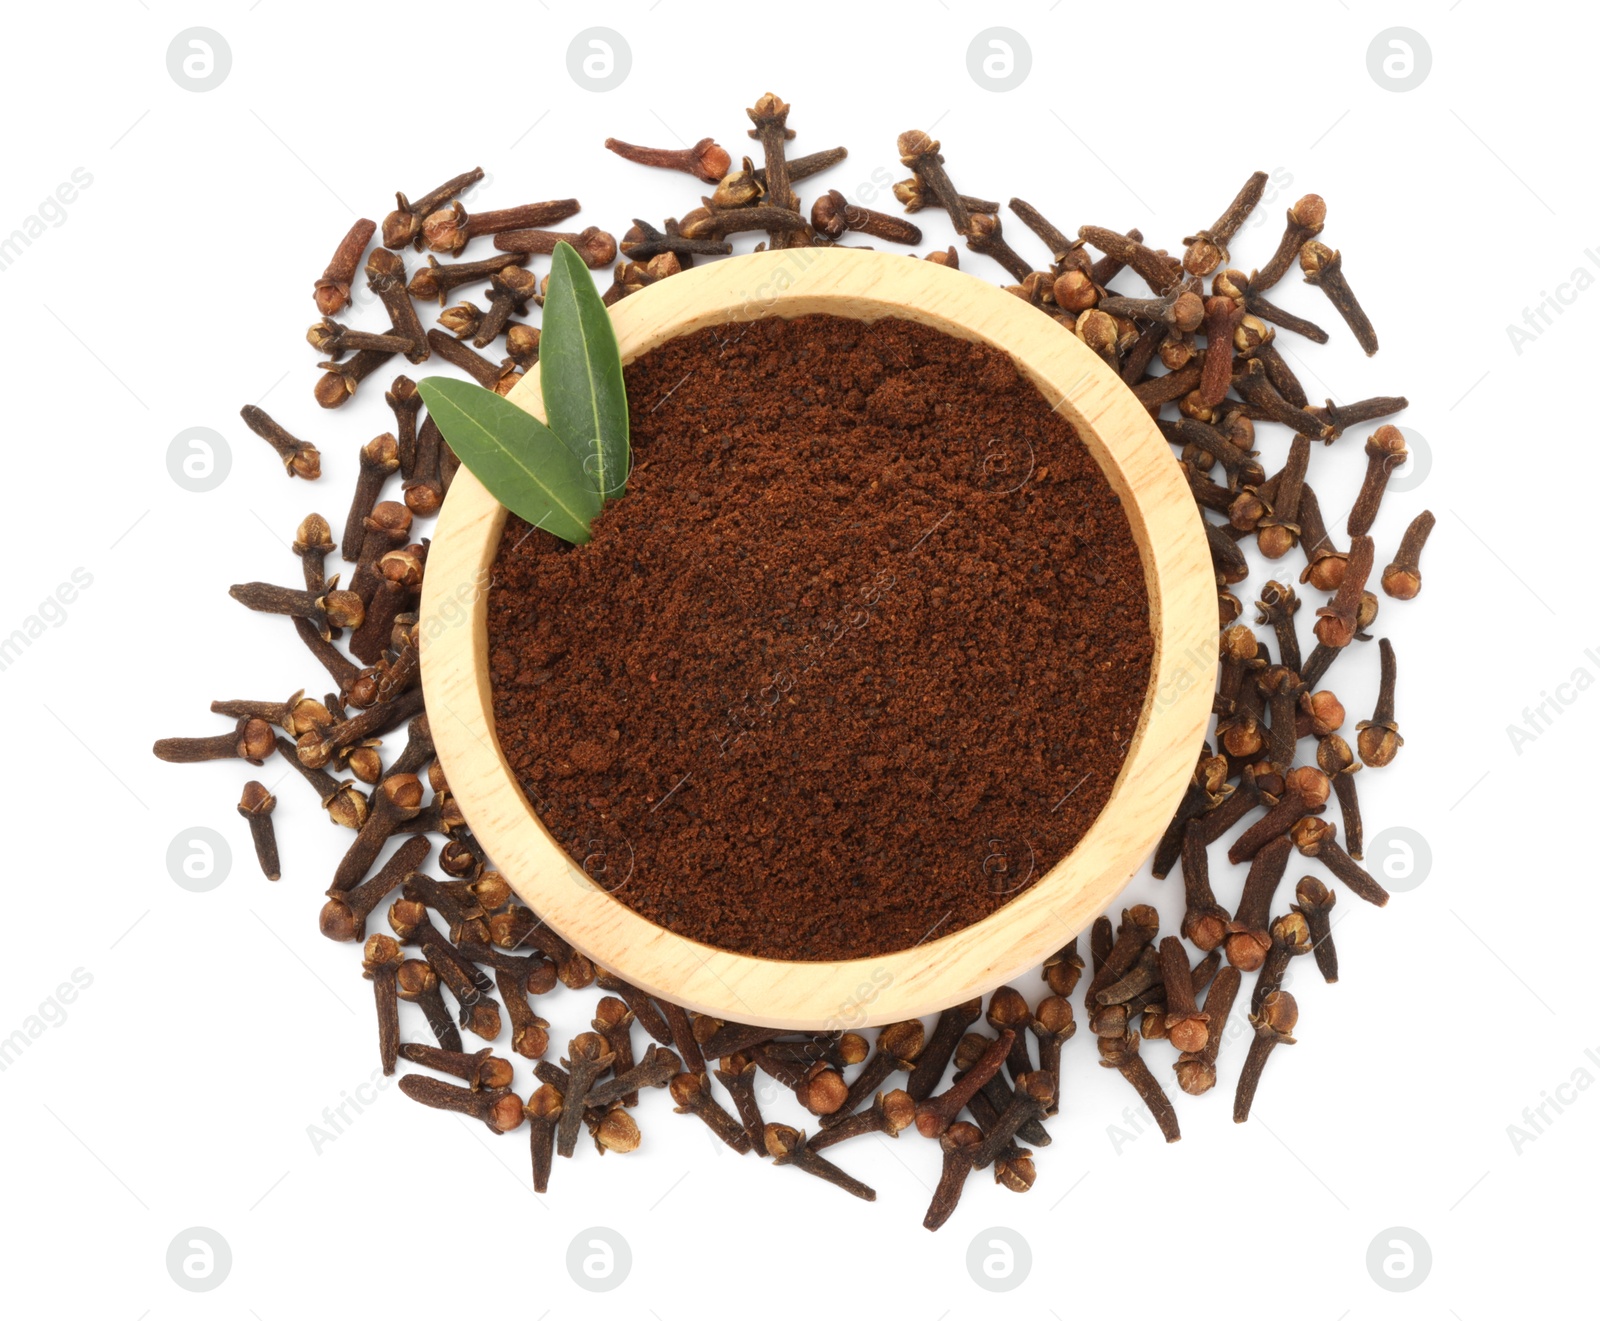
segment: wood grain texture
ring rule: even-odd
[[[1214,576],[1199,517],[1169,447],[1126,386],[1070,332],[1004,290],[934,263],[869,251],[801,249],[748,255],[693,268],[621,301],[611,312],[625,363],[680,333],[766,316],[824,313],[865,319],[899,316],[1005,350],[1072,423],[1123,500],[1145,565],[1155,650],[1145,708],[1108,804],[1072,853],[1017,898],[977,924],[900,953],[843,962],[785,962],[732,953],[681,937],[649,922],[600,889],[556,844],[525,800],[495,739],[487,660],[487,587],[506,512],[464,468],[445,501],[431,547],[421,609],[423,681],[438,757],[469,824],[520,897],[589,958],[650,992],[727,1020],[800,1029],[862,1027],[928,1013],[995,988],[1058,949],[1108,907],[1154,847],[1189,779],[1206,726],[1215,682],[1218,628]],[[530,373],[509,398],[543,418],[536,373]]]

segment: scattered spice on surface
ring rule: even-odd
[[[298,835],[309,802],[356,836],[328,891],[320,926],[329,939],[357,943],[375,1006],[380,1064],[468,1077],[469,1086],[404,1071],[398,1088],[416,1103],[477,1117],[496,1135],[528,1125],[533,1190],[546,1192],[568,1107],[601,1153],[627,1154],[649,1139],[627,1109],[668,1103],[752,1160],[794,1165],[859,1197],[873,1192],[817,1153],[850,1137],[903,1135],[922,1148],[924,1178],[934,1178],[933,1145],[903,1131],[937,1136],[943,1167],[923,1224],[935,1230],[955,1213],[967,1176],[992,1156],[995,1184],[1025,1194],[1038,1178],[1032,1148],[1051,1143],[1042,1118],[1071,1103],[1093,1053],[1066,1062],[1077,991],[1101,1062],[1132,1086],[1171,1142],[1180,1128],[1161,1079],[1169,1062],[1184,1093],[1197,1098],[1217,1087],[1221,1046],[1237,1074],[1235,1118],[1246,1119],[1269,1051],[1294,1041],[1299,1009],[1287,986],[1313,964],[1326,983],[1340,977],[1331,932],[1336,893],[1313,874],[1297,878],[1292,905],[1275,893],[1290,847],[1359,898],[1380,906],[1389,896],[1360,864],[1364,827],[1352,775],[1379,776],[1399,750],[1393,650],[1364,648],[1380,602],[1365,583],[1376,562],[1370,534],[1390,469],[1406,462],[1404,446],[1368,441],[1369,476],[1340,550],[1307,476],[1309,443],[1258,444],[1257,424],[1279,424],[1325,445],[1408,407],[1397,394],[1312,406],[1265,324],[1323,344],[1326,331],[1265,297],[1297,260],[1368,347],[1377,339],[1319,243],[1328,207],[1312,193],[1292,204],[1275,255],[1247,278],[1227,248],[1265,188],[1254,174],[1214,225],[1187,238],[1182,262],[1144,244],[1142,233],[1082,225],[1075,240],[1020,197],[1006,204],[1051,255],[1034,271],[991,220],[1002,206],[956,190],[936,140],[912,130],[897,143],[911,177],[892,186],[904,209],[966,241],[972,267],[995,261],[1019,283],[1005,286],[1113,365],[1175,445],[1217,561],[1220,663],[1215,728],[1151,867],[1157,879],[1181,860],[1186,913],[1179,933],[1204,955],[1188,970],[1148,904],[1095,919],[1082,957],[1076,936],[1047,960],[1030,1015],[1017,987],[948,1008],[919,1036],[912,1022],[885,1027],[875,1052],[858,1032],[791,1033],[693,1014],[596,967],[521,903],[473,835],[435,757],[418,671],[417,605],[429,544],[411,520],[435,516],[459,462],[404,374],[388,386],[398,473],[406,504],[380,499],[348,533],[356,566],[343,593],[324,564],[336,545],[327,519],[309,513],[293,539],[304,589],[242,584],[247,604],[280,611],[334,688],[323,697],[225,699],[211,704],[230,724],[204,736],[158,740],[153,752],[168,761],[232,759],[257,767],[276,753],[312,792],[270,769],[239,800],[266,874],[277,872],[275,823],[259,789],[286,781],[284,815]],[[842,146],[787,159],[788,105],[769,94],[748,111],[764,164],[729,168],[702,207],[626,230],[605,303],[613,303],[733,246],[709,235],[765,230],[772,246],[829,246],[827,224],[807,223],[793,186],[844,161]],[[469,303],[445,310],[448,291],[486,282],[485,302],[530,255],[502,253],[490,259],[379,265],[380,282],[405,281],[411,299],[443,308],[426,346],[503,394],[538,360],[540,328],[510,321],[499,366],[449,337],[481,336],[487,315]],[[507,228],[552,226],[579,210],[575,198],[472,217],[456,199],[484,177],[474,168],[385,216],[384,246],[484,251]],[[328,365],[313,391],[317,404],[337,408],[406,345],[421,356],[408,309],[386,288],[398,314]],[[1274,556],[1300,549],[1308,593],[1298,623],[1283,569],[1257,593],[1270,640],[1240,621],[1245,603],[1226,588],[1252,567],[1231,543],[1252,536]],[[1336,661],[1340,683],[1376,650],[1382,683],[1372,719],[1356,724],[1356,752],[1339,735],[1346,709],[1321,682]],[[1380,581],[1385,594],[1407,602],[1421,591],[1420,554],[1434,520],[1425,510],[1413,520]],[[251,405],[243,422],[273,448],[290,477],[319,478],[320,451]],[[566,1040],[567,1069],[541,1057],[560,1039],[537,1012],[594,983],[611,995],[570,1010],[594,1030]],[[711,178],[728,154],[706,139],[691,152],[616,146],[631,161]],[[1234,394],[1209,405],[1222,373],[1206,366],[1204,274],[1215,297],[1241,301],[1246,315],[1215,307]],[[331,307],[360,266],[366,221],[341,243],[321,293]],[[763,1116],[762,1074],[821,1122],[811,1134]],[[1244,977],[1224,952],[1256,959],[1248,1053],[1227,1029]],[[526,1106],[515,1083],[525,1065],[481,1048],[463,1059],[462,1030],[535,1062]],[[1240,829],[1250,845],[1213,886],[1208,850]],[[958,270],[962,260],[945,232],[924,259]],[[846,618],[823,636],[851,644],[873,631]],[[321,324],[310,339],[334,354],[347,331]],[[1241,922],[1226,904],[1248,887],[1247,856],[1256,882]],[[782,405],[800,411],[819,387],[807,380]],[[655,1042],[630,1070],[635,1025]],[[365,931],[384,901],[391,935]],[[421,872],[438,838],[441,881]],[[866,1094],[906,1071],[905,1089]],[[365,1020],[358,1049],[370,1054],[373,1019]],[[715,518],[718,504],[701,504],[691,522]],[[1301,628],[1318,639],[1302,663]],[[982,1017],[1000,1035],[966,1031]]]

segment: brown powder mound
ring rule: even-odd
[[[1091,456],[1004,354],[904,321],[861,322],[817,316],[712,328],[667,343],[626,369],[636,466],[626,494],[596,519],[592,544],[574,548],[509,517],[488,602],[492,679],[499,742],[530,800],[572,857],[628,907],[676,932],[729,950],[782,959],[833,960],[903,950],[981,920],[1040,877],[1075,845],[1107,801],[1144,702],[1152,651],[1142,566],[1122,507]]]

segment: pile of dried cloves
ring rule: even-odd
[[[832,1162],[833,1148],[867,1134],[937,1138],[944,1165],[924,1223],[934,1230],[949,1217],[971,1170],[992,1169],[996,1183],[1026,1192],[1061,1098],[1062,1049],[1077,1027],[1071,999],[1085,966],[1075,939],[1044,965],[1045,995],[1033,1006],[1015,986],[945,1010],[930,1031],[916,1020],[881,1027],[873,1045],[853,1030],[802,1036],[694,1015],[601,971],[521,904],[475,840],[436,762],[419,677],[417,607],[429,549],[415,522],[436,515],[458,464],[403,373],[386,391],[395,428],[360,445],[358,478],[338,543],[326,517],[308,514],[294,536],[304,585],[240,584],[230,593],[247,608],[285,615],[333,685],[327,696],[212,703],[234,725],[216,736],[159,740],[154,753],[167,761],[284,758],[353,840],[334,874],[319,921],[326,937],[363,944],[362,974],[373,983],[383,1071],[412,1063],[399,1088],[418,1103],[479,1117],[496,1134],[529,1126],[533,1187],[545,1191],[555,1155],[573,1156],[583,1129],[601,1152],[631,1152],[642,1140],[632,1112],[645,1088],[667,1088],[678,1113],[696,1116],[730,1147],[800,1169],[870,1201],[876,1194]],[[1389,764],[1397,751],[1394,649],[1379,638],[1380,698],[1349,747],[1344,706],[1325,682],[1338,658],[1368,640],[1380,603],[1368,586],[1378,553],[1370,533],[1390,473],[1407,458],[1402,432],[1381,424],[1364,440],[1368,469],[1338,549],[1307,476],[1314,448],[1406,407],[1399,396],[1313,406],[1274,340],[1279,330],[1320,344],[1328,333],[1267,297],[1296,262],[1370,355],[1378,340],[1323,232],[1327,208],[1315,194],[1297,200],[1267,266],[1248,274],[1228,266],[1228,245],[1262,197],[1268,176],[1253,174],[1215,223],[1185,239],[1181,257],[1146,246],[1140,233],[1083,225],[1072,239],[1021,198],[1007,204],[1049,257],[1024,257],[1002,232],[1001,204],[958,192],[935,139],[913,130],[897,140],[909,177],[892,189],[907,213],[942,210],[970,253],[1004,268],[1015,294],[1066,327],[1118,372],[1173,444],[1207,530],[1219,588],[1219,668],[1214,735],[1152,863],[1157,878],[1181,865],[1186,907],[1177,933],[1159,938],[1157,911],[1142,903],[1092,925],[1085,1009],[1104,1066],[1122,1073],[1169,1141],[1180,1136],[1173,1101],[1142,1052],[1144,1042],[1168,1040],[1178,1089],[1196,1096],[1214,1087],[1224,1026],[1249,972],[1251,1043],[1239,1073],[1233,1117],[1246,1120],[1269,1052],[1294,1038],[1298,1006],[1282,984],[1293,959],[1310,953],[1327,982],[1338,979],[1329,915],[1337,896],[1316,874],[1298,880],[1292,904],[1275,901],[1293,853],[1314,859],[1355,897],[1381,906],[1389,896],[1361,865],[1363,830],[1355,773]],[[856,241],[921,244],[920,227],[827,190],[805,211],[793,187],[846,159],[843,147],[789,159],[788,104],[768,93],[747,112],[762,159],[738,164],[709,137],[681,151],[605,143],[628,162],[686,173],[714,188],[702,205],[657,226],[636,218],[619,244],[604,230],[551,231],[580,209],[575,198],[469,213],[459,196],[483,175],[472,170],[346,234],[313,292],[320,318],[307,338],[326,357],[313,394],[324,409],[338,406],[398,354],[414,365],[435,355],[502,394],[538,359],[539,329],[521,320],[544,296],[529,261],[566,239],[593,268],[615,265],[608,303],[732,249],[731,237],[756,233],[772,249]],[[1312,649],[1302,652],[1295,587],[1277,579],[1260,585],[1255,631],[1234,591],[1250,574],[1240,543],[1252,535],[1266,560],[1302,553],[1300,582],[1318,595]],[[557,985],[601,988],[591,1026],[549,1062],[549,1024],[535,1008]],[[1413,520],[1378,583],[1395,600],[1416,597],[1431,513]],[[276,450],[291,478],[318,479],[320,454],[257,407],[243,409],[244,422]],[[279,878],[271,791],[252,779],[238,802],[268,879]],[[812,1135],[761,1114],[756,1077],[771,1078],[817,1121]],[[389,324],[368,332],[338,322],[361,270]],[[1237,826],[1226,859],[1245,870],[1231,911],[1213,892],[1208,852]],[[1262,422],[1292,433],[1281,466],[1269,475],[1255,445]],[[537,1085],[523,1102],[511,1060],[494,1053],[506,1020],[511,1054],[532,1061]],[[400,1002],[415,1004],[436,1045],[402,1041]],[[347,587],[325,569],[334,551],[353,566]],[[369,919],[383,903],[390,934],[365,934]],[[406,270],[405,249],[427,247],[425,263]],[[440,262],[483,244],[496,255]],[[926,260],[960,265],[953,245]],[[437,878],[423,870],[438,837]],[[480,286],[483,303],[448,298]],[[425,330],[419,308],[443,308]]]

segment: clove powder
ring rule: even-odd
[[[662,344],[626,368],[635,464],[626,493],[595,520],[592,543],[576,548],[509,516],[487,604],[492,686],[498,740],[529,801],[572,858],[623,904],[679,934],[750,955],[796,960],[862,958],[913,947],[981,920],[1034,883],[1077,844],[1107,802],[1144,704],[1153,653],[1144,572],[1124,508],[1093,457],[1005,353],[907,321],[805,316],[708,328]]]

